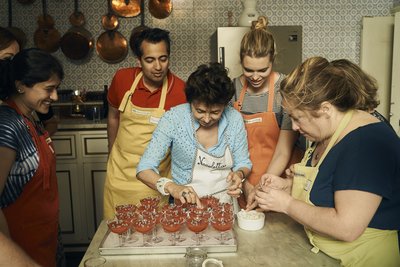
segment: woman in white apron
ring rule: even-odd
[[[399,237],[400,219],[400,140],[389,126],[367,112],[360,110],[367,104],[376,107],[376,81],[365,73],[356,65],[346,60],[346,67],[339,66],[337,61],[329,62],[322,57],[308,59],[284,80],[281,91],[285,108],[292,118],[293,128],[306,136],[313,144],[306,152],[302,162],[291,168],[292,179],[284,179],[271,175],[265,175],[262,179],[262,189],[256,193],[256,198],[263,209],[286,213],[303,225],[315,253],[320,250],[332,257],[340,260],[341,266],[374,266],[393,267],[400,266]]]
[[[234,93],[234,89],[225,69],[219,63],[212,63],[208,65],[201,65],[195,72],[191,74],[187,82],[185,91],[188,103],[173,108],[162,117],[144,154],[141,159],[137,168],[137,178],[147,185],[165,195],[169,195],[184,202],[201,204],[199,198],[225,189],[227,190],[217,195],[222,201],[229,202],[231,197],[239,197],[242,192],[242,183],[251,170],[251,164],[249,157],[246,134],[242,118],[239,112],[227,106]],[[170,149],[172,167],[171,165],[172,180],[160,176],[158,168],[160,163]]]

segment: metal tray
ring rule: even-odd
[[[126,243],[121,247],[119,247],[119,238],[117,234],[113,233],[108,230],[101,243],[99,249],[99,253],[102,255],[131,255],[154,254],[182,254],[186,253],[186,248],[191,247],[196,247],[196,241],[193,239],[194,233],[189,230],[184,225],[181,229],[179,235],[185,239],[183,242],[177,242],[175,246],[171,246],[170,234],[165,232],[160,225],[157,225],[157,236],[162,237],[164,241],[148,246],[143,246],[143,234],[136,232],[131,235],[137,237],[138,241],[130,244]],[[216,238],[220,236],[220,232],[217,231],[210,226],[200,234],[207,236],[209,238],[203,241],[199,247],[206,248],[208,253],[233,252],[237,252],[237,240],[233,229],[225,233],[232,238],[225,241],[224,244],[220,244],[220,241]]]

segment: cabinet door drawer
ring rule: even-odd
[[[76,159],[76,150],[75,135],[66,135],[58,134],[52,137],[52,138],[55,149],[55,154],[56,152],[57,159]]]
[[[108,154],[108,143],[107,134],[105,133],[103,134],[92,134],[88,135],[84,134],[81,135],[82,148],[82,152],[84,159],[84,160],[92,158],[102,158],[106,159]]]

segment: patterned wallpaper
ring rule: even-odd
[[[271,25],[303,25],[303,60],[309,57],[319,55],[329,59],[346,58],[358,63],[359,59],[361,20],[362,16],[382,16],[389,15],[391,8],[400,2],[396,0],[281,0],[274,1],[258,0],[257,10],[260,14],[268,17]],[[147,8],[148,0],[145,0],[145,25],[155,27],[165,28],[171,32],[172,43],[171,70],[185,80],[198,64],[209,62],[212,58],[210,49],[211,38],[217,27],[228,26],[228,11],[233,12],[233,25],[235,25],[243,9],[241,0],[173,0],[173,11],[169,17],[161,20],[152,17]],[[104,84],[109,84],[115,71],[119,68],[134,65],[135,61],[131,51],[125,60],[117,64],[109,64],[102,61],[94,50],[86,60],[79,62],[72,62],[59,50],[53,54],[62,61],[65,69],[66,76],[60,89],[70,89],[102,90]],[[13,26],[21,28],[27,35],[28,39],[27,47],[33,46],[33,34],[37,27],[37,16],[42,14],[41,0],[35,0],[33,4],[23,5],[16,0],[12,0],[13,4]],[[79,0],[79,9],[85,14],[86,20],[85,28],[89,30],[95,39],[104,31],[101,25],[101,16],[107,13],[107,0]],[[55,27],[63,34],[70,28],[69,17],[74,11],[74,0],[47,0],[48,12],[55,20]],[[140,25],[140,16],[132,18],[120,18],[119,31],[129,40],[131,30],[135,27]],[[0,0],[0,26],[8,26],[7,0]]]

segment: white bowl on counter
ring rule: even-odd
[[[262,229],[264,227],[265,219],[265,215],[263,212],[259,212],[254,210],[250,211],[246,211],[242,209],[242,210],[237,213],[238,225],[241,229],[250,231],[254,231]]]

